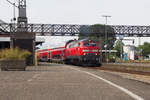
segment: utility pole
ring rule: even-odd
[[[112,17],[108,15],[103,15],[101,16],[105,18],[105,46],[104,44],[105,52],[105,62],[107,59],[107,51],[106,53],[107,49],[107,22],[108,18]]]

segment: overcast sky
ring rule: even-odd
[[[29,23],[36,23],[55,24],[92,24],[99,23],[104,24],[106,19],[102,18],[102,15],[111,15],[112,17],[108,19],[108,24],[119,25],[150,25],[150,12],[149,14],[150,6],[150,0],[26,0],[27,2],[27,16],[29,20]],[[10,22],[10,20],[13,16],[13,7],[5,0],[0,0],[0,10],[1,14],[0,15],[0,19],[1,19],[7,22]],[[16,1],[17,3],[17,0],[9,0],[13,2]],[[18,13],[17,9],[15,13]]]
[[[105,24],[105,19],[101,16],[104,15],[108,15],[112,16],[112,17],[108,19],[108,24],[115,25],[150,25],[150,0],[26,0],[27,2],[27,12],[28,22],[31,23],[55,24],[98,24],[96,23]],[[4,20],[6,22],[10,22],[10,21],[13,17],[13,6],[9,4],[6,0],[0,0],[0,19]],[[65,37],[58,38],[60,37],[55,38],[56,41],[60,41],[57,43],[51,42],[52,38],[46,37],[46,40],[48,44],[44,44],[44,47],[57,46],[62,45],[65,39],[70,39]],[[141,43],[146,42],[142,40],[150,40],[149,38],[141,38]],[[139,43],[137,38],[136,37],[135,45],[137,46]],[[126,40],[127,44],[132,44],[132,42],[131,41],[127,41]],[[18,11],[16,8],[16,16],[18,16]],[[15,1],[17,3],[18,0],[9,0],[13,2]]]

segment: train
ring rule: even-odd
[[[61,63],[77,65],[84,66],[99,66],[101,65],[100,58],[100,53],[99,51],[100,49],[98,45],[98,42],[88,39],[84,39],[80,40],[70,40],[67,42],[66,42],[65,46],[56,48],[43,49],[39,50],[36,51],[37,55],[37,57],[38,61],[51,62],[57,62]]]

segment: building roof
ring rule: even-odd
[[[36,37],[36,45],[41,44],[45,42],[45,39],[44,38]],[[10,42],[10,37],[0,37],[0,43],[5,42]]]

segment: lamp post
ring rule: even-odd
[[[104,48],[105,46],[105,61],[107,59],[106,55],[107,56],[106,52],[107,48],[107,22],[108,18],[112,17],[108,15],[103,15],[101,16],[105,18],[105,40],[104,44],[105,42]]]

